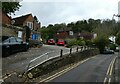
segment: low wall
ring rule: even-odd
[[[97,49],[90,49],[92,50],[87,50],[80,52],[69,55],[64,56],[54,59],[51,60],[41,65],[40,65],[35,68],[34,68],[26,73],[25,75],[28,75],[30,72],[32,75],[32,77],[30,78],[35,78],[46,74],[58,69],[59,68],[60,68],[69,64],[76,63],[86,58],[88,58],[96,55],[99,54],[99,50]]]
[[[5,27],[3,27],[1,28],[2,34],[0,34],[0,35],[7,36],[17,36],[17,31],[13,29]]]

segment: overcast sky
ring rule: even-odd
[[[50,24],[61,23],[67,23],[76,21],[85,19],[88,20],[89,18],[98,19],[112,19],[113,14],[118,14],[118,3],[120,0],[44,0],[44,2],[41,0],[25,0],[20,3],[23,6],[19,9],[20,10],[15,12],[15,15],[12,15],[12,17],[15,17],[31,13],[34,15],[32,16],[37,16],[38,20],[41,22],[42,26],[46,26]],[[114,18],[117,20],[117,17]]]

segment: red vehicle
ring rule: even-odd
[[[58,39],[57,45],[63,45],[64,47],[65,43],[63,39],[62,39]]]
[[[48,45],[52,44],[50,45],[55,45],[55,40],[53,39],[50,39],[47,41]]]

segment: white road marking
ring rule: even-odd
[[[112,61],[109,66],[107,72],[107,76],[109,74],[112,63]]]
[[[81,64],[85,62],[91,58],[88,58],[84,60],[79,62],[79,63],[76,64],[65,69],[49,77],[40,81],[41,82],[48,82],[54,79],[67,72]]]
[[[7,76],[3,77],[3,81],[4,80],[15,74],[16,74],[18,73],[14,72],[12,73],[11,73]]]
[[[115,61],[115,59],[118,57],[116,56],[113,61],[111,66],[110,75],[111,77],[113,69],[113,68]]]
[[[111,80],[111,78],[109,78],[108,83],[109,84],[110,84]]]
[[[105,84],[106,84],[107,78],[105,76],[104,83]]]
[[[117,57],[117,55],[111,62],[108,68],[106,75],[108,76],[108,75],[111,76],[112,74],[114,64]],[[111,78],[109,77],[108,84],[110,84],[111,80]],[[104,83],[105,84],[107,79],[107,78],[105,76]]]

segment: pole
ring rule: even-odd
[[[63,52],[62,48],[60,52],[60,57],[62,57],[63,53]]]
[[[70,48],[70,55],[72,52],[72,48]]]

